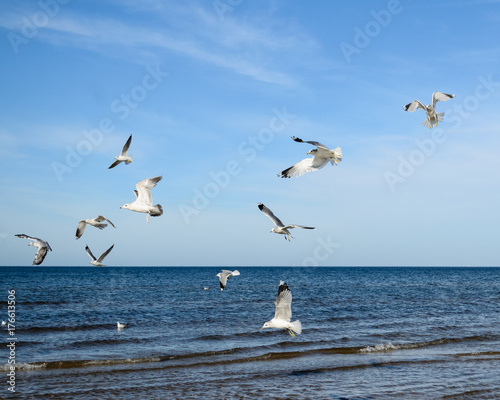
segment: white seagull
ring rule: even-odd
[[[258,208],[267,216],[271,219],[275,226],[270,232],[271,233],[283,234],[288,241],[290,241],[290,237],[294,238],[293,237],[288,230],[293,228],[312,229],[317,229],[314,227],[308,227],[299,225],[291,224],[285,226],[272,212],[271,210],[261,203],[259,203]]]
[[[221,270],[223,271],[215,275],[220,278],[219,279],[219,280],[221,291],[223,291],[227,283],[227,280],[231,277],[240,275],[239,271],[237,270],[232,271],[228,270]]]
[[[293,140],[300,143],[307,143],[318,147],[310,151],[306,154],[312,154],[313,158],[307,158],[284,170],[278,175],[282,178],[287,178],[300,176],[308,172],[315,171],[324,167],[329,161],[333,165],[338,165],[342,159],[342,151],[339,146],[332,150],[320,143],[315,141],[304,141],[301,139],[296,137],[292,137]]]
[[[415,100],[408,104],[403,107],[404,111],[413,112],[419,109],[425,110],[426,114],[426,120],[421,123],[424,127],[432,128],[434,126],[438,126],[438,122],[442,121],[445,113],[444,112],[440,113],[436,113],[436,103],[439,101],[446,101],[455,97],[455,94],[447,94],[440,92],[435,91],[432,95],[432,105],[425,106],[424,104],[417,100]]]
[[[279,286],[278,295],[275,304],[275,314],[274,318],[264,324],[261,329],[268,328],[287,329],[289,333],[292,337],[296,337],[294,333],[301,334],[302,330],[302,326],[299,320],[292,322],[290,322],[292,314],[291,310],[292,294],[287,284],[282,279]]]
[[[128,326],[128,325],[126,322],[125,324],[121,323],[118,321],[117,322],[117,326],[118,330],[122,329]]]
[[[41,239],[35,237],[31,237],[27,235],[23,234],[16,234],[15,236],[32,240],[33,241],[28,244],[28,246],[33,246],[37,248],[38,248],[38,250],[35,256],[33,263],[33,265],[39,265],[43,262],[46,255],[48,251],[52,251],[51,247],[50,247],[49,243]]]
[[[90,219],[80,220],[77,227],[76,234],[76,239],[78,239],[82,236],[87,225],[90,225],[100,229],[101,230],[108,226],[105,222],[104,224],[103,221],[108,221],[115,229],[115,225],[109,220],[103,216],[99,214],[96,218]]]
[[[131,134],[127,141],[123,147],[120,155],[116,157],[115,156],[116,161],[114,161],[108,169],[111,169],[115,167],[121,163],[121,162],[125,162],[126,166],[132,162],[132,155],[128,155],[127,153],[131,143],[132,138]]]
[[[162,176],[158,176],[152,178],[146,179],[139,182],[136,186],[137,190],[134,190],[134,194],[136,195],[136,199],[134,202],[125,204],[121,208],[129,209],[129,210],[138,212],[147,213],[146,218],[149,223],[149,216],[155,217],[163,214],[162,206],[159,204],[153,205],[151,191],[162,178]]]
[[[5,320],[2,320],[1,325],[3,326],[7,324]]]
[[[104,258],[110,253],[114,246],[115,245],[113,245],[99,256],[99,258],[96,258],[93,254],[87,244],[85,248],[85,249],[87,253],[90,257],[91,258],[91,262],[89,262],[93,265],[102,267],[106,265],[102,264]]]

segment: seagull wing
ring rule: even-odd
[[[279,285],[278,295],[275,303],[276,309],[274,319],[281,319],[286,321],[290,321],[292,313],[291,314],[291,309],[292,295],[290,290],[288,286],[284,281],[280,281],[280,287]]]
[[[308,172],[312,172],[322,168],[328,163],[328,158],[313,156],[315,157],[305,159],[282,171],[278,176],[285,178],[300,176]]]
[[[76,234],[76,239],[79,239],[83,234],[87,224],[85,220],[80,220],[77,227]]]
[[[114,246],[114,243],[113,245],[100,255],[98,259],[97,258],[97,262],[102,263],[102,262],[106,256],[110,253]]]
[[[411,112],[413,112],[417,110],[417,109],[421,109],[425,110],[425,105],[419,101],[417,100],[415,100],[410,103],[404,106],[403,107],[404,111]]]
[[[437,92],[437,91],[433,93],[432,98],[432,105],[435,110],[436,104],[439,101],[446,101],[450,99],[455,97],[455,95],[453,94],[446,94],[441,92]]]
[[[293,224],[290,224],[292,225],[287,225],[283,228],[288,229],[294,228],[311,229],[317,229],[314,227],[310,227]]]
[[[123,161],[117,160],[113,162],[110,167],[107,168],[110,169],[111,169],[115,167],[121,163]]]
[[[144,203],[152,206],[152,200],[151,189],[155,187],[158,182],[162,179],[162,176],[158,176],[153,178],[149,178],[139,182],[136,186],[138,193],[136,201],[140,203]]]
[[[24,238],[36,241],[36,240],[40,240],[40,239],[26,235],[27,234],[16,234],[15,236],[20,238]]]
[[[93,254],[87,244],[85,248],[85,249],[87,253],[93,261],[96,261],[96,257]]]
[[[109,220],[105,217],[101,215],[97,215],[99,216],[95,218],[95,221],[99,222],[106,221],[110,223],[114,228],[116,228],[114,224]]]
[[[121,154],[122,156],[126,156],[131,143],[132,137],[132,135],[130,135],[130,136],[125,144],[122,149]]]
[[[284,225],[279,218],[278,218],[273,214],[271,210],[261,203],[259,203],[258,206],[259,209],[267,216],[271,219],[275,226],[279,227],[283,227]]]
[[[319,147],[317,148],[322,148],[328,150],[329,150],[329,148],[323,144],[320,143],[315,141],[305,141],[299,138],[293,136],[292,139],[297,142],[302,143],[307,143]]]
[[[33,264],[34,265],[40,265],[43,261],[47,253],[48,249],[46,246],[43,246],[39,247],[34,259]]]

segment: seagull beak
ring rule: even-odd
[[[311,151],[309,151],[305,154],[310,155],[311,153]]]
[[[259,329],[261,330],[265,328],[263,327],[261,328]]]

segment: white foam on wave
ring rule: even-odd
[[[359,350],[360,353],[381,352],[396,350],[402,347],[398,346],[394,346],[390,341],[389,343],[381,344],[373,346],[368,346]]]

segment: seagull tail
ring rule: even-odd
[[[299,320],[295,320],[297,321],[291,322],[291,327],[290,327],[292,331],[293,331],[297,334],[301,334],[302,330],[302,326],[300,321]]]
[[[133,159],[132,155],[128,155],[128,156],[130,160],[126,160],[125,163],[126,165],[130,164],[133,160]]]
[[[427,119],[425,120],[420,124],[425,127],[432,128],[432,126],[429,120]]]
[[[443,118],[445,114],[445,112],[441,112],[443,113],[438,113],[437,116],[439,122],[443,121]]]

